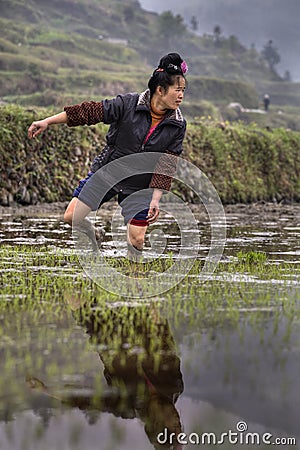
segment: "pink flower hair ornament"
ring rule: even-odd
[[[185,74],[188,72],[188,66],[186,62],[187,61],[182,60],[184,61],[182,62],[180,68],[181,66],[182,73]]]

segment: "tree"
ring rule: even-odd
[[[228,39],[229,48],[232,53],[236,54],[244,52],[245,50],[244,46],[239,42],[238,38],[234,35],[230,35]]]
[[[284,81],[291,82],[292,80],[291,74],[289,70],[286,70],[284,74],[284,78],[283,76]]]
[[[125,5],[124,10],[123,8],[123,13],[124,19],[126,22],[130,22],[134,20],[135,16],[135,12],[136,8],[132,5]]]
[[[213,32],[214,40],[217,45],[220,43],[220,39],[222,32],[222,30],[220,26],[218,25],[217,24],[214,28]]]
[[[263,57],[267,62],[269,66],[270,70],[275,71],[275,65],[279,63],[281,59],[278,51],[276,47],[273,46],[273,41],[269,40],[267,44],[263,47],[263,49],[261,53]]]
[[[198,21],[195,15],[193,15],[190,22],[191,23],[191,27],[193,31],[197,31],[198,29]]]
[[[178,14],[174,16],[171,11],[165,11],[159,16],[158,21],[158,28],[159,34],[166,38],[168,40],[173,37],[180,36],[184,34],[186,30],[186,26],[184,24],[184,20],[182,16]]]

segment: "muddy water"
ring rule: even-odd
[[[283,439],[277,448],[300,448],[300,380],[300,324],[298,311],[300,274],[295,274],[292,283],[283,289],[276,278],[263,284],[258,280],[240,284],[241,312],[238,320],[224,319],[222,309],[225,293],[228,287],[224,281],[224,293],[220,292],[213,315],[209,320],[195,310],[191,314],[161,310],[154,299],[147,301],[148,309],[144,315],[139,312],[146,303],[117,298],[97,305],[84,315],[84,298],[75,298],[67,291],[64,298],[53,298],[53,304],[60,310],[37,314],[34,308],[26,308],[26,297],[17,313],[9,309],[0,316],[1,343],[0,406],[0,450],[74,450],[78,449],[95,450],[177,448],[170,445],[159,447],[156,441],[158,430],[170,429],[184,432],[185,448],[247,448],[242,439],[259,439],[260,447],[265,448],[276,439]],[[230,261],[238,251],[265,251],[272,264],[279,265],[286,262],[296,265],[299,261],[300,207],[272,205],[226,206],[227,238],[223,261]],[[0,245],[39,245],[48,249],[68,252],[73,245],[69,228],[61,222],[62,204],[44,209],[1,210]],[[170,226],[167,218],[162,217],[159,225],[168,235],[168,248],[174,252],[179,239],[176,227]],[[209,243],[208,218],[196,208],[203,247]],[[275,299],[265,307],[247,303],[248,294],[255,298],[256,292]],[[104,248],[108,255],[117,254],[108,228]],[[286,445],[289,437],[296,438],[299,445]],[[110,219],[108,210],[100,217],[104,224]],[[213,433],[201,444],[200,440],[203,433]],[[160,436],[160,442],[170,441],[163,432]],[[228,438],[229,430],[236,433],[238,425],[239,433]],[[40,305],[43,296],[33,299]],[[2,303],[9,300],[1,296]]]

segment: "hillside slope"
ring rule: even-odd
[[[268,82],[279,81],[275,74],[271,72],[256,51],[247,49],[240,44],[236,38],[222,41],[222,46],[216,45],[212,36],[200,37],[183,28],[174,28],[175,32],[168,36],[168,26],[162,28],[162,17],[157,14],[144,11],[137,0],[54,0],[50,2],[43,0],[0,0],[1,25],[0,52],[0,96],[3,100],[27,105],[56,106],[86,98],[108,96],[121,92],[143,89],[153,68],[163,53],[176,50],[184,55],[190,66],[190,75],[195,77],[193,83],[199,77],[211,78],[214,85],[213,97],[193,86],[191,99],[195,102],[202,100],[212,100],[217,103],[224,103],[232,101],[246,102],[245,107],[257,107],[260,93],[256,91],[256,83],[262,80]],[[171,15],[170,26],[176,24],[177,17]],[[236,84],[224,83],[224,80],[235,80]]]
[[[232,34],[238,37],[240,42],[248,46],[254,44],[257,49],[261,49],[270,38],[279,51],[281,59],[276,69],[283,74],[286,70],[290,72],[292,79],[300,81],[300,66],[298,57],[300,50],[300,29],[298,23],[300,12],[300,2],[296,0],[224,0],[178,0],[139,0],[145,9],[160,12],[170,9],[182,15],[189,24],[193,16],[197,18],[198,32],[202,34],[211,32],[217,24],[221,27],[222,34],[228,36]]]

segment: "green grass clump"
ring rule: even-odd
[[[203,121],[189,125],[183,155],[192,161],[196,166],[200,167],[213,183],[218,192],[221,199],[225,203],[248,203],[261,200],[270,201],[277,201],[286,200],[291,201],[300,201],[300,187],[299,183],[300,159],[299,155],[300,141],[299,133],[280,128],[272,130],[267,130],[259,127],[255,124],[247,125],[240,122],[236,124],[219,124],[211,120],[203,119]]]
[[[265,264],[267,261],[267,254],[264,252],[260,252],[252,251],[245,253],[241,251],[240,250],[237,254],[237,258],[240,263],[243,263],[251,265],[254,264],[260,265],[261,264]]]
[[[92,293],[92,299],[96,291],[100,299],[116,299],[116,295],[110,295],[90,280],[83,272],[77,255],[73,252],[68,252],[50,247],[29,246],[4,246],[0,248],[1,264],[1,275],[0,280],[2,296],[21,298],[22,296],[43,295],[47,293],[51,302],[52,295],[61,293],[62,298],[69,289],[77,291],[84,290]],[[230,262],[221,262],[206,283],[202,278],[203,262],[196,259],[190,270],[186,270],[186,275],[181,282],[168,292],[166,296],[178,295],[195,297],[196,290],[200,296],[209,289],[216,293],[221,293],[225,286],[230,291],[230,283],[233,279],[232,275],[251,274],[260,286],[260,281],[276,280],[285,282],[288,286],[289,280],[299,278],[299,265],[295,263],[272,264],[264,252],[238,252],[235,258]],[[156,274],[162,273],[171,268],[176,262],[182,274],[188,266],[185,261],[178,262],[171,253],[164,257],[158,258],[152,261],[138,262],[133,262],[125,258],[106,257],[106,263],[121,273],[133,278],[143,278]]]

